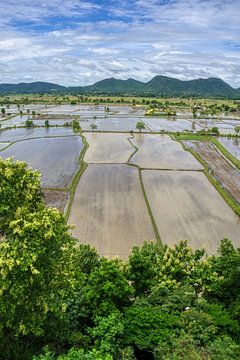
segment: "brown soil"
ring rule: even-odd
[[[188,147],[192,149],[200,155],[207,164],[212,174],[222,185],[239,204],[240,202],[240,173],[226,158],[222,156],[211,142],[207,141],[184,141],[184,144]]]
[[[42,189],[43,197],[45,203],[47,207],[54,207],[58,209],[59,211],[64,212],[65,209],[68,202],[69,196],[69,192],[65,191],[54,190],[50,190]]]

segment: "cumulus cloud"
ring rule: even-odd
[[[158,74],[176,77],[185,80],[201,77],[219,77],[236,87],[240,87],[240,37],[239,24],[240,2],[236,0],[172,0],[166,1],[152,0],[114,1],[106,0],[102,1],[58,0],[47,1],[43,0],[9,0],[5,2],[1,1],[1,7],[0,60],[1,82],[35,81],[36,80],[51,81],[67,85],[86,85],[107,77],[114,76],[125,79],[131,77],[145,81]]]

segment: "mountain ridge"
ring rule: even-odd
[[[190,80],[180,80],[175,78],[159,75],[157,75],[150,80],[146,82],[139,81],[130,77],[127,80],[117,79],[113,77],[104,79],[87,86],[64,86],[49,82],[43,82],[39,81],[28,83],[21,82],[16,84],[6,83],[0,83],[0,94],[19,94],[42,93],[69,93],[89,95],[138,95],[147,96],[192,97],[221,97],[235,99],[240,99],[240,88],[235,89],[221,79],[219,78],[211,77],[206,79],[202,78]]]

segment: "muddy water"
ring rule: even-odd
[[[236,247],[240,247],[240,221],[216,190],[211,184],[203,173],[199,172],[185,171],[169,171],[145,170],[141,172],[145,189],[161,239],[165,243],[172,246],[182,240],[188,240],[190,244],[194,249],[205,248],[208,254],[215,253],[220,244],[220,240],[226,237],[232,240]]]
[[[233,197],[240,204],[240,172],[230,164],[230,162],[225,159],[216,149],[212,143],[208,141],[184,141],[184,144],[199,154],[208,165],[213,175],[222,185]]]
[[[90,164],[83,174],[78,184],[73,202],[69,219],[69,224],[74,225],[73,234],[81,243],[87,243],[95,247],[101,255],[112,257],[118,256],[122,258],[127,258],[131,249],[135,245],[141,246],[144,241],[155,240],[151,222],[144,199],[140,183],[138,171],[135,167],[124,165],[110,165]]]
[[[131,163],[135,164],[143,168],[147,168],[184,170],[200,170],[204,167],[188,152],[184,150],[182,146],[178,142],[171,139],[169,135],[147,134],[135,134],[133,139],[130,141],[139,149],[131,159]]]
[[[43,138],[21,141],[13,144],[6,149],[0,152],[0,154],[3,158],[7,158],[13,156],[14,159],[24,161],[31,167],[40,171],[42,175],[41,183],[43,187],[64,188],[69,184],[75,173],[78,170],[79,166],[77,159],[83,147],[82,141],[79,136],[68,136],[70,137],[56,138]]]
[[[240,138],[231,139],[225,138],[218,138],[218,141],[235,157],[239,160],[240,160]]]
[[[131,155],[135,150],[133,146],[130,143],[127,138],[128,134],[123,134],[111,133],[113,134],[105,133],[97,133],[91,132],[93,133],[85,133],[84,135],[89,145],[86,153],[84,159],[88,163],[126,163]]]

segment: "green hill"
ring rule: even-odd
[[[50,93],[54,92],[59,93],[89,94],[104,95],[118,95],[161,96],[172,97],[176,96],[185,97],[198,97],[221,98],[225,98],[240,99],[240,88],[236,89],[232,88],[229,84],[218,78],[199,79],[187,81],[184,81],[177,79],[164,76],[156,76],[146,83],[130,78],[126,80],[122,80],[113,78],[105,79],[88,86],[66,87],[51,83],[45,82],[24,83],[16,84],[0,84],[0,94],[13,94],[36,93]]]

